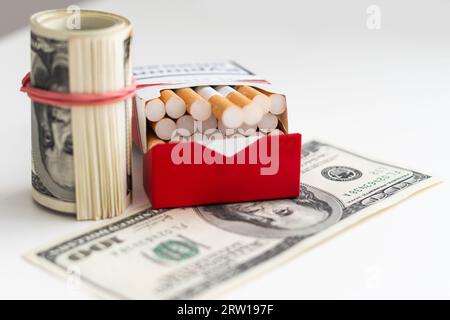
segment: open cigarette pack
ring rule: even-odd
[[[146,192],[154,209],[223,203],[297,197],[300,191],[301,134],[288,132],[288,122],[286,97],[266,80],[254,74],[234,62],[137,66],[133,73],[139,85],[133,108],[132,134],[133,140],[143,153],[143,181]]]

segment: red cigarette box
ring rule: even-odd
[[[138,82],[147,86],[137,91],[133,109],[132,135],[134,143],[143,151],[143,178],[145,190],[154,209],[223,203],[298,197],[300,189],[301,134],[288,132],[287,111],[280,115],[278,129],[286,133],[278,135],[265,135],[234,139],[217,140],[213,141],[175,142],[154,145],[149,149],[147,142],[150,128],[145,117],[145,101],[159,97],[161,90],[206,85],[247,85],[259,88],[272,93],[277,92],[269,83],[233,62],[194,64],[136,67],[133,71]]]

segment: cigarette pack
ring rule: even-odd
[[[136,67],[133,72],[139,86],[133,106],[132,135],[133,141],[143,153],[143,178],[144,188],[154,209],[224,203],[298,197],[300,189],[301,134],[297,133],[288,133],[287,107],[278,115],[277,134],[267,134],[263,131],[250,135],[233,135],[224,139],[208,138],[203,134],[193,134],[191,139],[154,143],[150,138],[154,133],[146,112],[149,102],[161,97],[161,91],[169,89],[179,93],[182,88],[204,88],[205,86],[219,88],[226,86],[232,90],[242,87],[259,90],[269,97],[273,94],[285,96],[267,81],[234,62],[189,64],[153,65]]]

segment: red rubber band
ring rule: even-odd
[[[101,93],[71,93],[51,91],[37,88],[31,86],[31,78],[30,73],[27,73],[22,80],[22,85],[19,91],[26,93],[32,101],[54,106],[66,107],[89,106],[98,106],[117,103],[134,96],[137,89],[152,86],[167,85],[170,83],[137,84],[135,79],[133,77],[131,86],[121,89],[113,91]],[[255,82],[268,83],[266,80],[240,80],[243,82]]]
[[[87,93],[71,93],[57,92],[31,87],[31,80],[30,73],[27,73],[22,80],[22,86],[20,90],[28,95],[32,101],[54,106],[68,107],[77,106],[98,106],[116,103],[127,99],[135,95],[136,89],[151,86],[160,85],[158,84],[136,84],[135,79],[132,79],[132,85],[118,90],[108,92],[91,94]]]

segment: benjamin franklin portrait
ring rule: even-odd
[[[70,109],[34,102],[33,115],[34,134],[33,149],[35,170],[38,177],[49,193],[58,198],[69,200],[73,197],[74,189],[73,152],[71,122],[71,113]],[[69,92],[67,47],[65,42],[46,39],[32,34],[32,86],[50,91]]]
[[[238,203],[199,207],[198,212],[207,221],[225,230],[245,235],[260,237],[270,237],[305,236],[315,233],[339,221],[342,215],[342,208],[338,201],[331,196],[317,189],[307,186],[301,186],[301,197],[290,199],[285,199],[266,201]]]

